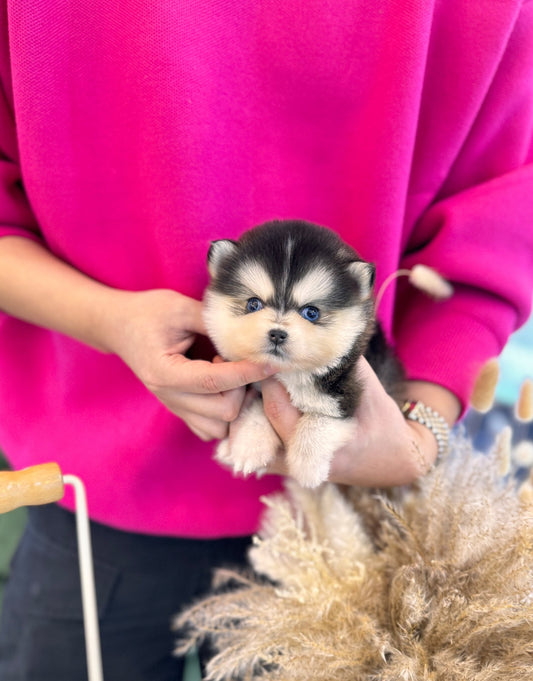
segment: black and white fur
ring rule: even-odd
[[[302,221],[279,219],[245,232],[238,241],[222,240],[212,242],[208,256],[208,267],[211,279],[205,298],[205,320],[210,337],[222,358],[233,361],[245,359],[279,366],[277,377],[287,389],[292,402],[303,414],[287,448],[287,464],[291,475],[303,486],[315,487],[327,479],[333,453],[353,436],[353,415],[361,396],[361,389],[354,372],[357,359],[364,354],[384,381],[396,386],[400,378],[396,364],[375,321],[373,296],[374,266],[364,261],[331,230]],[[279,439],[263,412],[262,401],[258,397],[240,417],[240,426],[230,445],[228,440],[222,441],[217,450],[218,460],[246,474],[263,469],[274,457],[280,445]]]

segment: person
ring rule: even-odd
[[[15,469],[51,460],[86,482],[91,516],[105,677],[118,680],[179,678],[181,661],[172,658],[171,616],[208,586],[213,565],[243,562],[250,535],[256,530],[262,507],[260,497],[280,488],[280,476],[237,478],[212,460],[213,441],[224,437],[240,412],[248,383],[264,380],[265,410],[284,439],[297,419],[274,376],[275,367],[216,361],[205,336],[201,299],[207,280],[205,261],[210,240],[235,237],[253,225],[278,217],[295,217],[332,227],[367,260],[377,263],[377,286],[393,271],[422,263],[435,268],[454,285],[454,297],[437,303],[402,282],[388,289],[379,310],[380,321],[406,368],[408,398],[427,404],[452,424],[464,410],[478,367],[501,350],[509,334],[528,317],[533,286],[533,149],[533,3],[523,0],[502,3],[404,0],[236,3],[109,3],[101,0],[73,3],[0,1],[0,151],[0,444]],[[71,511],[74,503],[68,495],[58,506],[33,508],[7,585],[0,629],[0,677],[5,681],[84,678],[84,658]],[[406,483],[424,474],[437,457],[437,441],[425,425],[405,419],[363,361],[360,368],[365,397],[357,414],[353,440],[334,458],[333,481],[382,487]]]

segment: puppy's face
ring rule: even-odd
[[[374,270],[373,266],[362,261],[332,232],[306,223],[276,222],[249,231],[237,242],[226,240],[212,242],[208,261],[211,280],[205,299],[205,318],[209,334],[219,353],[226,359],[235,361],[245,359],[260,363],[277,364],[281,370],[321,371],[335,365],[341,358],[349,353],[357,338],[367,330],[372,316],[371,290]]]

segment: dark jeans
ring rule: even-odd
[[[172,656],[175,635],[169,627],[172,617],[195,598],[209,589],[214,566],[244,565],[250,538],[235,538],[216,540],[196,540],[155,537],[122,532],[94,523],[91,529],[105,681],[181,681],[183,661]],[[87,679],[80,587],[74,516],[54,505],[31,508],[27,527],[13,560],[11,575],[7,585],[0,625],[0,680],[5,681],[83,681]]]

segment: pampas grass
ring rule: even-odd
[[[483,366],[475,382],[470,401],[471,406],[477,411],[481,413],[487,413],[492,407],[494,403],[495,394],[499,376],[499,363],[497,358],[492,358]]]
[[[269,681],[507,681],[533,678],[533,490],[530,479],[518,491],[512,475],[509,432],[504,432],[488,455],[476,453],[465,438],[456,438],[448,457],[415,487],[397,490],[388,495],[325,484],[316,490],[304,490],[288,482],[286,493],[267,498],[264,522],[249,554],[253,573],[218,572],[217,591],[176,618],[176,627],[184,632],[177,651],[181,654],[207,637],[217,651],[208,666],[208,679],[219,681],[260,679]]]
[[[526,379],[522,384],[519,397],[516,406],[515,415],[518,421],[526,423],[533,421],[533,381],[530,379]]]
[[[526,440],[522,440],[515,445],[512,451],[512,458],[516,466],[530,468],[533,464],[533,442]]]
[[[376,296],[375,308],[379,309],[383,296],[391,283],[396,279],[400,277],[407,277],[410,284],[436,300],[444,300],[452,296],[454,291],[452,285],[434,269],[428,266],[421,264],[417,264],[411,269],[399,269],[392,273],[385,279]]]
[[[409,276],[409,280],[412,285],[438,300],[445,300],[453,295],[453,286],[435,270],[422,264],[417,264],[411,270]]]

